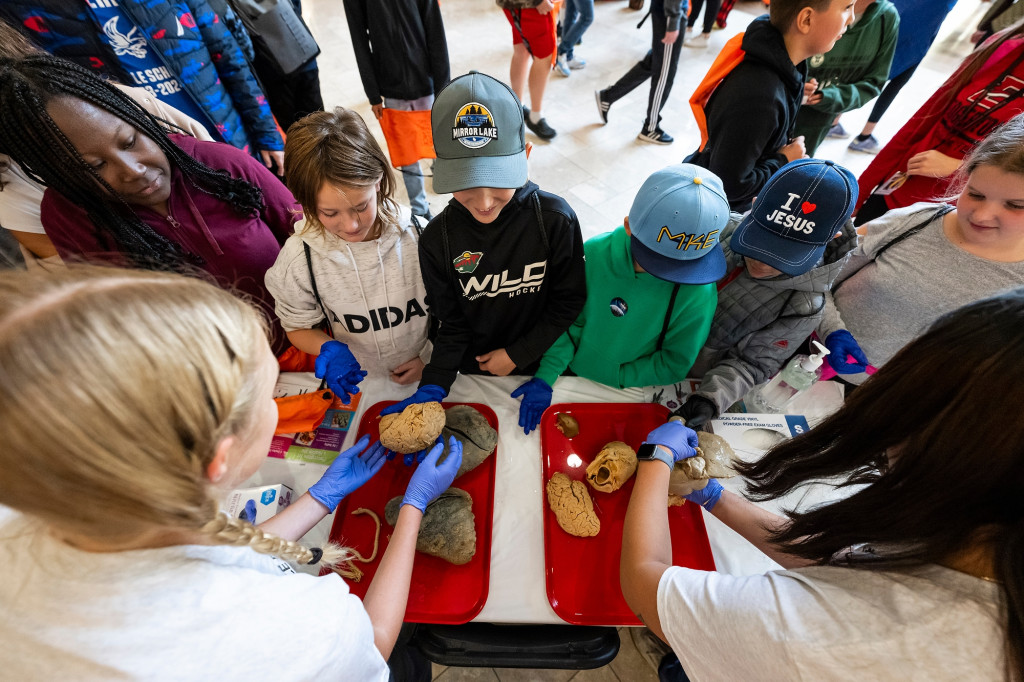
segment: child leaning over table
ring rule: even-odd
[[[729,219],[729,206],[719,179],[707,170],[688,164],[674,164],[652,174],[642,185],[621,228],[589,239],[584,246],[588,296],[583,312],[543,357],[535,377],[516,390],[523,394],[518,422],[527,434],[538,426],[543,411],[550,405],[553,381],[568,368],[576,375],[618,388],[668,384],[685,379],[708,335],[717,300],[714,283],[724,276],[727,266],[717,238]]]
[[[719,299],[708,339],[693,366],[692,375],[702,379],[698,389],[676,412],[694,429],[726,410],[753,387],[774,375],[814,330],[822,317],[825,296],[856,245],[856,233],[849,219],[857,197],[857,181],[850,171],[827,160],[803,159],[789,163],[768,180],[747,216],[733,215],[720,240],[729,267],[726,275],[718,284]]]
[[[382,415],[400,411],[410,404],[442,400],[459,373],[505,375],[535,373],[542,355],[577,318],[586,298],[582,236],[576,215],[563,198],[539,190],[528,178],[523,111],[520,101],[508,86],[485,74],[472,72],[455,79],[439,93],[432,108],[432,128],[437,157],[434,166],[434,191],[453,193],[453,199],[425,230],[419,245],[420,261],[430,310],[440,323],[429,365],[425,367],[419,388],[413,396],[382,411]]]
[[[352,366],[405,385],[417,382],[430,352],[425,296],[417,254],[419,230],[408,210],[394,202],[395,178],[386,156],[357,112],[339,107],[331,111],[313,112],[288,128],[284,167],[289,187],[303,206],[304,219],[285,243],[273,267],[265,275],[266,286],[275,299],[275,310],[292,344],[317,358],[326,368],[328,385],[343,396],[355,386],[332,383],[333,377]],[[329,315],[330,336],[319,327]]]

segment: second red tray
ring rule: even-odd
[[[642,625],[625,602],[620,589],[619,570],[624,519],[634,482],[632,478],[615,493],[598,492],[586,483],[586,467],[608,441],[623,441],[635,450],[645,439],[649,431],[665,422],[670,412],[663,405],[650,403],[570,403],[551,405],[543,414],[540,424],[543,464],[542,494],[547,594],[550,604],[559,617],[573,625]],[[597,536],[586,538],[572,536],[562,529],[547,504],[546,483],[558,471],[585,483],[602,526]],[[684,506],[668,508],[674,565],[714,571],[715,565],[699,505],[688,502]],[[578,420],[580,433],[570,440],[555,427],[557,413],[568,413]]]
[[[458,566],[433,556],[416,553],[405,620],[411,622],[446,624],[460,624],[468,622],[478,614],[486,602],[488,591],[496,451],[477,468],[456,479],[452,485],[469,493],[472,498],[477,540],[476,553],[469,563]],[[403,495],[415,467],[403,464],[402,456],[398,455],[368,482],[344,500],[338,509],[330,535],[330,540],[354,548],[367,558],[373,550],[374,522],[368,515],[351,515],[352,511],[362,507],[373,511],[381,518],[381,533],[377,557],[370,564],[354,563],[364,574],[360,582],[347,581],[352,593],[362,598],[375,574],[393,530],[384,519],[384,507],[391,498]],[[374,441],[379,437],[378,416],[381,410],[396,401],[384,401],[372,405],[364,414],[359,425],[358,438],[368,432]],[[493,428],[498,429],[497,417],[491,408],[482,404],[466,403],[481,412]],[[461,403],[443,403],[445,408]]]

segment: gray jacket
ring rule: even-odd
[[[771,378],[816,328],[823,312],[825,296],[857,243],[857,236],[851,220],[842,227],[841,236],[827,244],[821,263],[802,275],[792,277],[785,275],[760,280],[752,278],[745,269],[719,291],[719,298],[709,337],[694,364],[691,376],[703,377],[697,394],[714,401],[721,413],[744,396],[750,388]],[[730,249],[731,237],[743,216],[733,213],[720,241],[729,267],[727,277],[738,267],[743,267],[743,258]]]

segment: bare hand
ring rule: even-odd
[[[811,105],[819,103],[823,98],[822,94],[818,92],[819,82],[814,77],[805,83],[804,88],[802,105]]]
[[[383,103],[381,103],[371,105],[372,111],[376,119],[381,120],[384,108]]]
[[[907,170],[908,175],[917,175],[936,178],[949,177],[959,168],[961,161],[934,150],[928,150],[912,156],[908,161]]]
[[[670,45],[676,42],[678,38],[680,32],[678,29],[674,31],[666,31],[665,35],[661,41],[663,44]]]
[[[778,152],[786,157],[787,161],[791,162],[806,157],[806,152],[804,136],[798,136],[790,143],[779,149]]]
[[[500,348],[493,351],[476,356],[481,371],[485,371],[497,376],[507,376],[515,369],[516,365],[510,358],[504,348]]]
[[[419,357],[414,357],[391,370],[391,380],[402,385],[406,385],[418,382],[420,379],[425,365]]]
[[[261,150],[260,155],[264,164],[268,169],[272,169],[274,163],[276,163],[277,171],[276,171],[278,175],[283,175],[284,171],[284,151]]]
[[[554,5],[552,0],[543,0],[540,4],[535,7],[539,14],[546,15],[554,9]]]

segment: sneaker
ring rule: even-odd
[[[637,136],[639,140],[655,144],[664,145],[670,144],[674,141],[673,137],[659,128],[658,128],[651,132],[643,131]]]
[[[603,98],[603,90],[595,90],[594,92],[598,111],[603,124],[607,124],[608,120],[608,113],[611,103]]]
[[[531,118],[527,114],[525,121],[527,128],[540,138],[545,140],[549,140],[555,137],[557,133],[546,121],[546,119],[542,118],[536,123],[532,122]]]
[[[851,150],[871,154],[877,154],[880,149],[880,145],[877,140],[873,135],[869,135],[867,139],[861,140],[856,138],[847,146]]]
[[[578,70],[583,69],[586,65],[586,61],[574,57],[568,60],[568,65],[570,69],[574,70]]]
[[[699,34],[688,38],[684,40],[683,44],[685,47],[696,48],[707,48],[709,44],[710,34],[704,33]]]
[[[670,647],[663,642],[646,627],[629,627],[630,636],[635,647],[640,655],[650,666],[657,673],[661,661],[667,653],[671,652]]]
[[[571,74],[569,63],[564,55],[559,55],[555,63],[554,70],[556,71],[565,77],[569,77]]]
[[[841,123],[837,123],[828,130],[827,138],[834,139],[846,139],[850,137],[850,133],[845,130]]]

